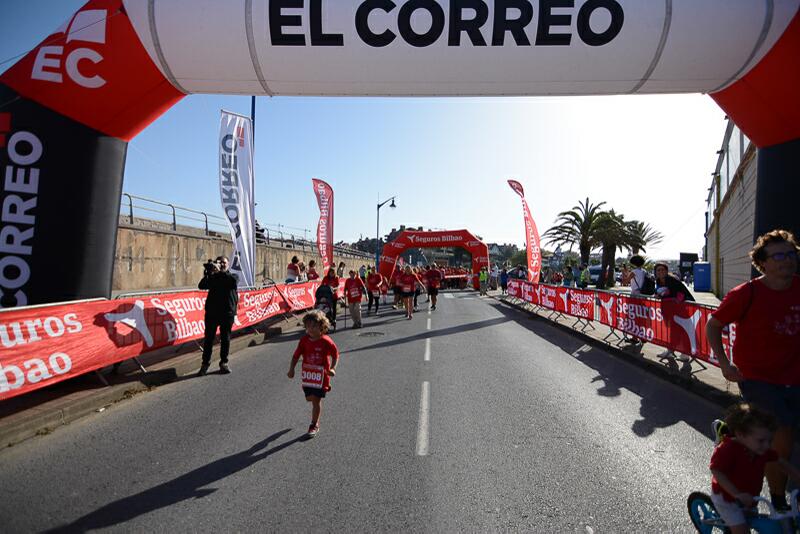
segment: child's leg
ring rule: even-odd
[[[307,397],[312,404],[312,424],[319,424],[319,421],[321,413],[321,398],[314,396]]]

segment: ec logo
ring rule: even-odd
[[[63,73],[80,86],[91,89],[99,88],[106,84],[106,80],[99,75],[87,72],[86,61],[97,64],[104,60],[103,56],[94,49],[86,48],[76,48],[65,55],[64,46],[42,46],[38,51],[32,69],[31,78],[56,83],[63,83]],[[69,26],[66,42],[78,41],[105,44],[106,40],[106,28],[107,10],[88,10],[77,13]]]

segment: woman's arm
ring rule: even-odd
[[[722,329],[724,325],[711,315],[707,323],[706,330],[706,335],[710,346],[719,363],[720,368],[724,377],[729,381],[736,382],[743,380],[743,377],[736,366],[730,363],[722,345]]]

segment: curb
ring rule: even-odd
[[[80,389],[41,404],[45,406],[33,406],[14,413],[0,420],[0,448],[10,447],[35,436],[49,434],[61,426],[69,424],[92,413],[103,411],[106,407],[157,387],[174,381],[180,377],[194,373],[199,369],[201,352],[197,349],[195,341],[191,341],[175,347],[168,347],[142,356],[157,362],[144,362],[148,372],[142,374],[137,367],[132,367],[128,372],[117,375],[103,374],[110,383],[107,387]],[[298,317],[290,316],[268,326],[263,332],[250,332],[241,334],[231,339],[230,356],[247,347],[264,344],[269,339],[279,336],[291,328]]]
[[[643,357],[626,351],[613,344],[602,341],[578,330],[573,329],[568,326],[548,319],[518,304],[489,295],[494,300],[500,304],[524,313],[538,320],[544,321],[548,324],[572,335],[584,341],[587,345],[604,350],[612,355],[660,377],[669,382],[688,390],[721,407],[726,408],[742,399],[734,393],[723,391],[696,378],[689,377],[672,371],[666,366]]]

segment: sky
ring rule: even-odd
[[[310,179],[324,179],[335,189],[335,242],[376,236],[376,203],[395,195],[397,209],[382,208],[380,214],[381,235],[402,224],[435,229],[468,229],[488,242],[525,244],[524,222],[519,198],[507,185],[508,178],[521,182],[541,235],[553,224],[558,214],[588,197],[592,203],[603,202],[629,219],[642,220],[666,236],[663,242],[646,252],[653,259],[676,259],[679,253],[702,251],[707,192],[725,129],[725,113],[706,95],[689,95],[517,98],[359,98],[261,97],[257,98],[255,155],[256,217],[261,223],[307,230],[312,237],[319,215]],[[217,146],[220,108],[250,115],[250,96],[189,95],[133,139],[128,148],[123,191],[221,216],[218,182]],[[0,72],[7,69],[82,6],[83,0],[0,0]]]

